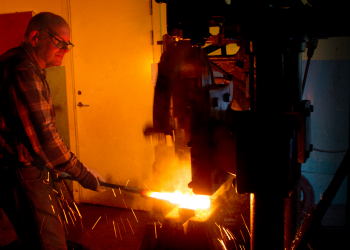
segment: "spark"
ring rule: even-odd
[[[64,209],[62,208],[64,215],[67,223],[68,225],[68,222],[66,214]]]
[[[119,231],[121,240],[122,240],[121,232],[119,226],[118,222],[117,224],[118,230]]]
[[[239,245],[240,249],[243,250],[241,245]]]
[[[307,246],[312,250],[314,249],[310,246],[310,243],[308,243]]]
[[[161,229],[162,225],[158,220],[159,225],[160,223],[160,227]]]
[[[53,205],[51,205],[54,215],[55,213],[55,211]]]
[[[58,192],[54,189],[52,190],[58,194]]]
[[[250,237],[251,237],[251,235],[246,223],[244,219],[242,213],[241,216],[245,225],[246,228],[248,232]]]
[[[323,132],[326,134],[327,137],[328,135],[326,132],[326,131]]]
[[[242,246],[243,250],[245,250],[245,246],[243,244]]]
[[[174,142],[175,140],[175,132],[176,131],[172,130],[173,134]]]
[[[245,239],[243,234],[241,230],[240,230],[242,237],[244,241],[245,244]]]
[[[67,227],[65,222],[63,220],[63,223],[67,233],[67,236],[69,234],[68,231]]]
[[[121,195],[121,190],[119,186],[119,191]]]
[[[49,171],[48,174],[47,182],[49,182]]]
[[[49,199],[52,200],[50,195],[49,194]]]
[[[46,183],[43,179],[43,183],[46,184]]]
[[[116,198],[116,195],[113,188],[112,189],[113,193]]]
[[[88,232],[84,226],[83,227],[82,221],[81,219],[82,232],[84,232],[84,229],[87,234],[90,239],[90,234],[89,236]]]
[[[120,217],[122,224],[124,228],[126,234],[126,229],[124,224],[122,218]]]
[[[157,238],[156,224],[156,222],[154,222],[155,232],[155,238]]]
[[[127,210],[128,208],[124,200],[122,199],[123,202],[126,208]]]
[[[40,236],[41,234],[44,222],[45,216],[44,214],[41,227],[40,232]]]
[[[92,228],[92,231],[100,219],[102,217],[100,216]]]
[[[62,227],[63,227],[63,225],[60,217],[58,213],[58,217]]]
[[[220,231],[221,237],[224,238],[223,235],[220,225],[218,225],[215,221],[215,223],[218,227]]]
[[[113,224],[115,235],[116,239],[117,237],[114,221],[113,220]]]
[[[129,181],[130,180],[127,181],[125,186],[127,186]]]
[[[225,250],[227,250],[227,249],[223,241],[224,240],[222,240],[218,238],[217,237],[218,240],[222,245]]]
[[[60,191],[62,195],[63,199],[65,199],[61,188]]]
[[[145,183],[146,188],[151,191],[151,190]]]
[[[131,210],[133,213],[137,222],[138,222],[137,218],[132,208],[131,209]]]
[[[128,219],[127,217],[127,219],[128,223],[131,229],[133,234],[134,234],[134,232]]]
[[[72,221],[74,228],[75,226],[75,224],[72,217],[70,212],[68,210],[68,213]]]
[[[74,201],[73,202],[73,203],[81,219],[82,217],[79,210],[78,209],[78,208]]]

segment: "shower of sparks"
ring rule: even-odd
[[[100,219],[102,217],[100,216],[92,228],[92,231]]]
[[[128,208],[124,200],[122,199],[123,202],[126,208],[127,210]]]
[[[240,232],[242,236],[244,243],[246,242],[242,231],[240,229]]]
[[[138,222],[138,220],[132,208],[131,207],[131,211],[132,211],[137,222]]]
[[[116,196],[114,189],[112,187],[112,189],[114,196],[115,198]]]
[[[78,208],[74,201],[73,202],[73,203],[81,219],[82,217],[79,210],[78,209]]]
[[[223,241],[224,240],[222,240],[218,238],[218,240],[221,244],[225,250],[227,250],[227,249]]]
[[[75,212],[72,208],[68,206],[69,208],[70,209],[75,221],[76,221],[76,218],[74,214]]]
[[[55,213],[55,211],[53,205],[51,205],[54,215]]]
[[[44,222],[45,216],[44,214],[41,227],[40,232],[40,236],[41,234]]]
[[[75,224],[72,217],[70,212],[68,210],[69,217],[70,217],[74,227],[75,227]]]
[[[242,213],[241,216],[245,225],[246,228],[248,232],[250,237],[251,237],[251,235],[248,227],[244,219]]]
[[[229,240],[231,240],[231,238],[227,231],[226,231],[224,227],[222,227],[222,228]]]
[[[127,181],[125,186],[127,186],[129,182],[129,180]]]
[[[116,239],[117,237],[114,221],[113,220],[113,224],[115,235]]]
[[[131,229],[133,234],[134,234],[134,232],[130,223],[128,219],[127,217],[127,219],[128,223]]]
[[[120,236],[120,237],[122,241],[122,237],[121,233],[118,222],[117,225]]]
[[[226,229],[227,231],[231,236],[234,241],[235,237],[229,229],[228,228]]]
[[[122,219],[120,216],[120,219],[122,223],[125,233],[126,233],[126,229]]]
[[[62,208],[66,221],[67,225],[68,224],[68,220],[64,209]]]

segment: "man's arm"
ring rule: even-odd
[[[91,170],[83,165],[71,151],[67,147],[59,135],[55,126],[55,116],[50,96],[49,89],[46,80],[39,75],[35,73],[36,68],[24,67],[16,71],[16,79],[9,89],[10,100],[12,101],[11,105],[15,113],[20,119],[23,125],[23,128],[32,148],[30,151],[34,151],[41,159],[45,161],[47,167],[54,172],[67,172],[81,184],[85,188],[96,190],[99,186],[98,179],[102,180],[101,176],[97,174],[92,174]]]

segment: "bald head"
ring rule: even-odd
[[[69,52],[69,45],[73,45],[70,42],[70,29],[68,24],[62,17],[52,13],[46,12],[42,12],[33,17],[32,18],[29,23],[25,35],[25,43],[28,47],[32,49],[34,56],[37,60],[41,68],[46,68],[61,65],[64,55]]]
[[[26,41],[28,39],[31,33],[31,32],[35,31],[44,30],[54,30],[59,27],[69,27],[69,26],[65,20],[60,16],[49,12],[42,12],[32,17],[28,25],[25,34]]]

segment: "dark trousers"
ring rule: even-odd
[[[53,249],[58,250],[67,249],[66,245],[65,232],[63,226],[60,221],[63,219],[61,215],[59,220],[58,215],[62,212],[58,205],[57,194],[53,191],[54,184],[52,179],[48,175],[47,169],[41,170],[30,164],[25,165],[4,163],[0,163],[0,206],[4,211],[7,216],[14,227],[18,237],[21,242],[21,249]]]

